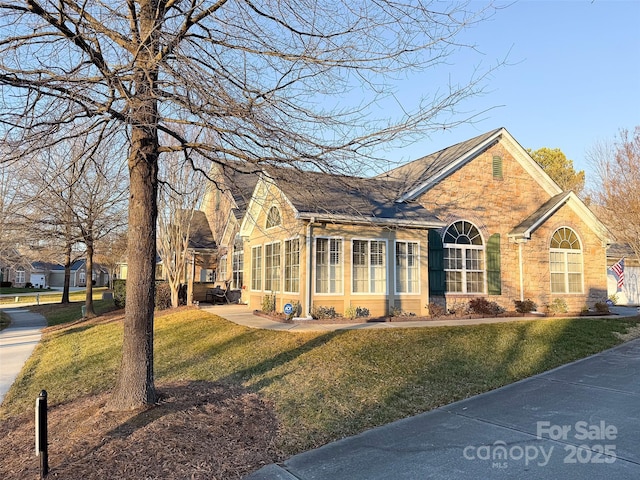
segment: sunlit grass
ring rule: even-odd
[[[199,310],[187,310],[157,317],[155,333],[155,373],[158,386],[171,381],[207,381],[238,385],[259,392],[273,402],[282,427],[280,441],[285,451],[292,453],[498,387],[608,348],[620,342],[613,332],[623,333],[638,323],[638,319],[551,319],[483,325],[410,329],[401,328],[310,333],[278,332],[245,328]],[[0,410],[0,416],[31,410],[34,398],[41,389],[47,389],[53,404],[68,401],[86,394],[104,391],[113,387],[119,366],[122,325],[120,321],[93,325],[78,324],[46,334]]]
[[[51,290],[46,290],[45,293],[29,295],[25,295],[5,297],[0,297],[0,304],[14,304],[17,306],[27,303],[37,303],[38,301],[43,304],[46,303],[59,303],[62,299],[62,292],[51,293]],[[78,290],[76,291],[70,292],[69,297],[70,301],[83,301],[86,297],[86,290]],[[102,293],[108,289],[105,287],[94,287],[92,290],[94,300],[102,298]]]

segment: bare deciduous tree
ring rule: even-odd
[[[126,130],[129,152],[129,264],[123,357],[118,383],[110,401],[111,409],[130,409],[154,403],[153,354],[154,279],[159,155],[181,150],[191,159],[196,153],[221,164],[233,159],[251,164],[284,163],[296,167],[338,172],[369,157],[377,145],[467,120],[451,116],[459,102],[484,87],[484,74],[445,86],[436,85],[421,98],[408,99],[402,117],[389,119],[383,107],[400,102],[390,81],[412,72],[423,75],[463,45],[456,44],[459,32],[493,12],[492,6],[473,12],[474,2],[445,4],[434,2],[274,0],[257,3],[247,0],[125,0],[79,2],[72,0],[1,0],[0,5],[0,83],[5,104],[0,114],[3,140],[17,153],[48,147],[66,137],[91,133],[97,142],[112,138],[115,132]]]
[[[621,130],[619,136],[612,142],[602,142],[592,147],[588,155],[598,187],[591,192],[592,200],[592,206],[597,209],[603,221],[607,225],[618,242],[629,245],[640,260],[640,125],[631,132],[627,130]]]
[[[174,308],[179,306],[179,290],[184,280],[188,262],[188,252],[191,234],[191,226],[194,213],[202,199],[206,188],[205,178],[202,174],[204,166],[198,164],[194,170],[187,164],[195,160],[172,154],[167,156],[161,166],[160,171],[161,186],[159,191],[158,212],[158,253],[163,263],[163,271],[166,276],[171,292],[171,303]]]

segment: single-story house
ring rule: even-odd
[[[561,298],[572,313],[607,299],[606,247],[610,242],[606,228],[573,191],[563,191],[504,128],[499,128],[426,156],[371,178],[346,176],[273,167],[218,168],[215,189],[211,189],[201,205],[223,252],[218,272],[242,290],[243,299],[251,308],[260,309],[266,297],[274,297],[278,312],[288,303],[298,305],[300,316],[308,316],[314,309],[333,308],[338,314],[357,307],[367,308],[372,315],[386,315],[393,311],[427,316],[432,302],[449,306],[483,297],[512,311],[515,301],[529,299],[541,307]]]
[[[70,267],[70,287],[85,287],[87,283],[86,259],[78,259],[73,262]],[[109,285],[109,277],[108,270],[100,265],[94,262],[92,275],[90,280],[94,282],[94,286],[105,286]],[[63,287],[64,283],[65,269],[64,265],[58,264],[51,268],[49,275],[49,281],[48,286],[55,287]]]

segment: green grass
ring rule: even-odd
[[[51,290],[39,288],[34,288],[14,287],[0,287],[0,294],[9,294],[9,295],[13,294],[39,292],[46,292]]]
[[[203,311],[188,310],[156,318],[155,335],[155,373],[158,386],[171,381],[207,381],[238,385],[260,393],[273,402],[282,427],[281,445],[287,453],[295,453],[368,428],[421,412],[504,385],[613,346],[620,342],[613,332],[624,333],[640,319],[550,319],[485,325],[408,329],[404,328],[338,331],[322,333],[293,333],[251,329],[236,325]],[[1,408],[0,417],[31,411],[33,402],[40,390],[47,389],[51,405],[66,402],[87,394],[103,392],[113,387],[119,366],[122,335],[122,322],[78,324],[45,334]]]
[[[81,318],[82,314],[82,308],[86,302],[82,301],[77,301],[67,304],[46,304],[38,306],[29,306],[28,310],[36,313],[40,313],[47,318],[48,326],[55,326],[75,321]],[[112,311],[116,309],[113,300],[98,300],[94,295],[94,311],[99,315]]]
[[[0,304],[14,304],[18,305],[26,303],[36,303],[38,299],[37,294],[31,295],[22,295],[18,297],[0,297]],[[58,292],[54,293],[48,293],[39,295],[39,299],[40,303],[59,303],[62,298],[62,292]],[[70,292],[69,297],[70,301],[83,301],[86,296],[86,290],[79,290],[77,291]],[[102,293],[108,289],[105,287],[93,287],[93,296],[94,300],[102,298]],[[19,298],[17,303],[14,298]],[[49,289],[44,292],[51,292]]]

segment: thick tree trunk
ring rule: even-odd
[[[155,90],[158,76],[158,68],[155,57],[158,48],[159,28],[162,16],[155,1],[140,1],[139,29],[144,44],[137,53],[135,77],[135,93],[129,100],[128,106],[131,123],[131,138],[128,162],[130,183],[128,219],[128,273],[126,285],[126,304],[122,361],[117,385],[107,407],[112,410],[131,410],[146,407],[155,403],[153,339],[155,294],[156,235],[159,143],[158,134],[158,97]]]
[[[157,214],[157,140],[154,129],[145,126],[132,128],[132,149],[129,160],[130,182],[128,249],[128,273],[126,285],[126,309],[124,327],[123,355],[117,387],[110,401],[110,410],[129,410],[155,403],[153,363],[153,330],[155,286],[156,233],[155,226]]]

